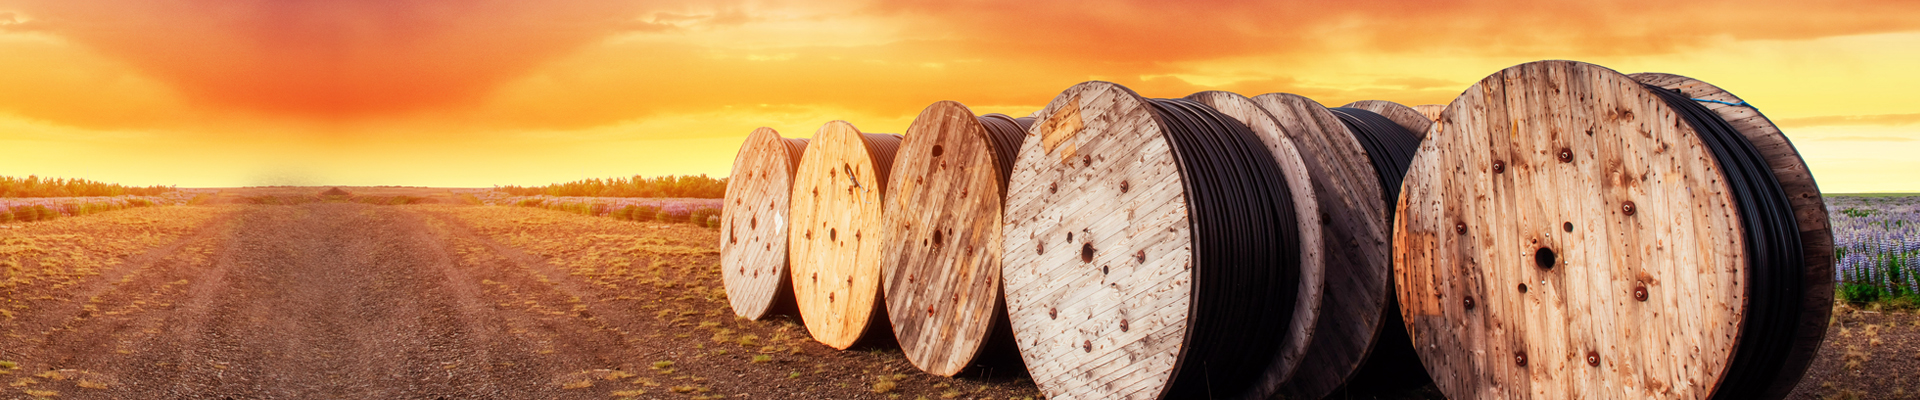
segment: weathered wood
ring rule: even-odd
[[[994,134],[966,107],[958,102],[942,101],[927,107],[912,123],[893,166],[886,193],[887,237],[880,252],[888,313],[896,338],[909,361],[925,372],[950,377],[970,367],[986,348],[986,343],[998,335],[1012,335],[1009,327],[1003,325],[1005,310],[1001,287],[1001,260],[1002,210],[1006,173],[1000,165],[1000,157],[1012,157],[1012,149],[996,150]],[[1011,133],[1024,137],[1024,131]]]
[[[1382,199],[1385,193],[1371,160],[1346,126],[1319,103],[1297,95],[1278,93],[1257,96],[1252,99],[1275,118],[1286,137],[1296,144],[1318,200],[1325,258],[1325,293],[1313,335],[1296,373],[1279,390],[1290,398],[1319,399],[1346,384],[1374,354],[1376,345],[1402,345],[1379,340],[1388,329],[1403,329],[1390,323],[1393,304],[1388,224],[1389,206]],[[1389,359],[1374,361],[1385,365],[1418,363],[1407,359]]]
[[[1417,137],[1424,138],[1434,119],[1413,108],[1392,102],[1380,100],[1364,100],[1347,104],[1341,107],[1364,109],[1385,117],[1411,132]]]
[[[1247,398],[1264,399],[1276,393],[1284,382],[1293,375],[1308,351],[1308,345],[1314,337],[1326,282],[1325,243],[1337,239],[1324,236],[1319,201],[1315,194],[1311,175],[1298,149],[1273,116],[1253,100],[1238,94],[1220,91],[1194,93],[1186,98],[1200,102],[1248,126],[1262,142],[1280,166],[1293,199],[1300,245],[1300,286],[1287,335],[1258,383],[1245,394]]]
[[[1410,107],[1429,119],[1429,120],[1437,122],[1447,105],[1431,104],[1426,105],[1420,105],[1412,106]]]
[[[723,280],[731,307],[738,316],[758,320],[775,310],[792,304],[793,296],[788,267],[788,211],[794,173],[806,144],[806,139],[783,139],[773,129],[762,127],[750,133],[737,154],[727,188],[721,219],[723,226],[720,246]]]
[[[1702,102],[1703,106],[1712,110],[1749,140],[1761,153],[1788,196],[1800,231],[1805,272],[1802,277],[1804,298],[1788,361],[1762,397],[1768,399],[1785,398],[1802,378],[1823,341],[1831,315],[1833,298],[1834,258],[1833,237],[1824,200],[1807,166],[1789,139],[1767,118],[1752,106],[1734,106],[1725,103],[1741,104],[1745,101],[1720,88],[1698,80],[1678,75],[1659,73],[1636,73],[1629,76],[1640,82],[1670,89],[1677,89],[1691,98],[1721,101],[1726,103]]]
[[[1674,110],[1632,78],[1598,66],[1568,61],[1542,61],[1515,66],[1482,80],[1449,105],[1416,156],[1398,205],[1393,246],[1398,299],[1417,350],[1439,389],[1451,398],[1707,398],[1726,372],[1746,307],[1744,265],[1738,214],[1713,154]]]
[[[1190,189],[1217,176],[1247,177],[1257,167],[1264,190],[1280,196],[1280,168],[1250,132],[1248,137],[1205,136],[1224,144],[1217,148],[1244,165],[1223,164],[1209,176],[1188,175],[1201,158],[1181,159],[1174,147],[1192,145],[1163,119],[1154,102],[1108,82],[1087,82],[1070,87],[1036,115],[1036,121],[1020,151],[1008,187],[1003,244],[1003,272],[1008,310],[1023,360],[1037,385],[1049,399],[1145,399],[1204,396],[1209,381],[1216,396],[1237,396],[1257,381],[1258,369],[1220,366],[1224,363],[1265,365],[1284,336],[1286,317],[1270,320],[1207,320],[1229,313],[1201,290],[1226,290],[1219,277],[1243,273],[1198,258],[1197,250],[1218,251],[1216,242],[1200,243],[1195,238],[1210,234],[1220,215],[1194,213],[1211,210],[1218,188]],[[1234,295],[1236,304],[1273,303],[1285,306],[1239,308],[1280,315],[1291,312],[1296,282],[1290,278],[1247,283],[1231,290],[1264,290],[1287,295],[1268,298]],[[1270,224],[1284,215],[1245,221],[1264,243],[1293,228]],[[1234,127],[1238,123],[1207,108],[1194,116]],[[1221,343],[1245,340],[1245,352],[1227,354]],[[1167,100],[1167,107],[1206,107],[1183,100]],[[1262,199],[1260,207],[1276,207],[1282,199]],[[1248,245],[1272,253],[1280,244]],[[1228,338],[1234,326],[1252,334]],[[1272,267],[1293,269],[1275,259]],[[1259,208],[1262,215],[1280,211]],[[1224,352],[1207,359],[1208,351]]]
[[[1009,314],[1023,358],[1037,386],[1052,399],[1154,399],[1169,387],[1183,342],[1192,290],[1189,211],[1171,148],[1148,105],[1133,92],[1117,85],[1088,83],[1072,87],[1036,115],[1036,123],[1022,147],[1008,189],[1003,240],[1003,270]],[[1135,254],[1146,254],[1145,263],[1134,261]],[[1120,182],[1128,182],[1129,190],[1122,194]],[[1128,321],[1128,330],[1120,330],[1122,320]]]
[[[831,121],[817,130],[796,172],[791,198],[792,230],[789,235],[792,280],[798,307],[808,330],[815,340],[837,349],[848,349],[872,331],[887,335],[880,291],[880,251],[885,229],[885,188],[893,157],[901,139],[899,135],[863,134],[845,121]]]

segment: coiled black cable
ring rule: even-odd
[[[1678,91],[1651,85],[1644,85],[1672,108],[1690,126],[1694,128],[1713,153],[1727,182],[1740,217],[1746,253],[1747,306],[1729,369],[1713,395],[1714,399],[1756,399],[1771,386],[1790,353],[1804,297],[1804,257],[1799,228],[1789,198],[1758,149],[1719,115]]]
[[[1327,109],[1340,120],[1366,153],[1378,179],[1386,212],[1387,226],[1392,226],[1402,183],[1421,142],[1420,137],[1390,119],[1365,109],[1343,107]],[[1400,388],[1422,385],[1432,380],[1420,362],[1398,308],[1397,295],[1389,289],[1379,327],[1380,331],[1366,357],[1344,386],[1348,388],[1359,387],[1383,387]]]
[[[1017,153],[1027,131],[1034,119],[1030,117],[1015,118],[1002,114],[995,113],[977,117],[978,122],[985,128],[987,138],[999,172],[999,180],[1001,191],[1005,193],[1006,185],[1011,176]]]
[[[975,118],[983,127],[995,164],[998,169],[997,182],[1003,202],[1007,192],[1007,188],[1021,143],[1025,140],[1026,130],[1032,126],[1033,117],[1016,118],[997,113],[992,113]],[[1018,354],[1018,348],[1003,297],[996,300],[992,322],[973,367],[1009,366],[1024,369],[1023,361]],[[1003,281],[997,281],[995,285],[1004,285]]]
[[[1391,224],[1393,216],[1392,210],[1397,203],[1403,179],[1420,144],[1420,137],[1379,114],[1364,109],[1343,107],[1327,109],[1345,124],[1367,154],[1377,173],[1384,201],[1388,208],[1388,217]]]
[[[1165,398],[1211,398],[1238,395],[1259,379],[1287,332],[1298,290],[1300,248],[1291,196],[1277,162],[1247,126],[1203,104],[1185,99],[1155,99],[1147,101],[1159,119],[1181,172],[1190,214],[1193,295],[1185,339]]]

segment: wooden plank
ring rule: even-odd
[[[1415,159],[1397,211],[1393,252],[1401,309],[1424,363],[1442,392],[1454,398],[1706,398],[1724,373],[1733,350],[1745,296],[1736,212],[1712,154],[1672,109],[1629,77],[1597,66],[1569,61],[1544,61],[1512,67],[1477,83],[1445,109]],[[1636,206],[1631,215],[1622,207],[1629,200]]]
[[[1312,177],[1299,149],[1283,130],[1278,120],[1251,99],[1231,92],[1209,91],[1192,94],[1186,98],[1200,102],[1248,126],[1255,134],[1280,166],[1290,193],[1298,227],[1300,254],[1300,285],[1287,336],[1259,381],[1245,396],[1263,400],[1278,392],[1282,384],[1293,375],[1306,356],[1316,331],[1326,283],[1326,243],[1339,239],[1326,236],[1321,219],[1320,200],[1315,194]]]
[[[1008,327],[995,324],[1004,317],[1004,301],[1000,291],[1003,179],[990,133],[967,107],[957,102],[941,101],[927,107],[911,124],[892,169],[886,197],[887,233],[880,252],[888,313],[896,338],[909,361],[922,370],[939,376],[954,376],[969,367],[980,355],[992,335],[1011,335]]]
[[[1784,398],[1803,377],[1824,338],[1830,318],[1833,299],[1834,256],[1833,237],[1824,200],[1810,171],[1788,137],[1755,107],[1735,105],[1746,104],[1744,100],[1719,87],[1689,77],[1662,73],[1636,73],[1629,76],[1640,82],[1670,89],[1678,89],[1690,98],[1718,101],[1701,103],[1735,128],[1760,151],[1788,196],[1800,231],[1805,270],[1802,277],[1804,297],[1787,363],[1762,397],[1773,399]]]
[[[793,301],[788,268],[788,212],[794,171],[799,160],[790,147],[796,144],[803,147],[806,139],[783,139],[773,129],[762,127],[750,133],[737,154],[726,193],[721,219],[723,223],[720,247],[723,279],[731,307],[738,316],[756,320],[766,317],[781,305],[790,306]]]
[[[1434,119],[1413,108],[1389,101],[1377,100],[1364,100],[1347,104],[1341,107],[1364,109],[1383,116],[1411,132],[1417,137],[1424,138],[1433,123]]]
[[[880,245],[885,242],[884,191],[894,150],[899,142],[899,136],[863,134],[845,121],[832,121],[821,127],[814,136],[796,172],[791,198],[791,231],[789,237],[791,276],[797,304],[808,331],[815,340],[837,349],[850,348],[871,330],[886,333],[885,329],[870,329],[872,325],[885,323],[880,295]]]
[[[1381,333],[1391,301],[1392,281],[1387,227],[1388,205],[1381,201],[1384,192],[1368,156],[1345,126],[1319,103],[1297,95],[1278,93],[1257,96],[1252,99],[1276,119],[1281,131],[1296,146],[1318,202],[1324,260],[1325,292],[1335,295],[1324,296],[1312,339],[1295,373],[1279,391],[1292,398],[1322,398],[1347,382],[1370,356]]]

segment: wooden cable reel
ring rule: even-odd
[[[1834,240],[1824,199],[1804,161],[1787,137],[1767,118],[1752,106],[1737,106],[1745,101],[1720,88],[1698,80],[1678,75],[1659,73],[1636,73],[1629,76],[1645,84],[1679,91],[1693,99],[1711,100],[1697,103],[1716,113],[1731,125],[1766,157],[1766,161],[1792,203],[1803,246],[1804,262],[1804,297],[1793,344],[1784,363],[1759,398],[1778,399],[1786,397],[1805,373],[1823,340],[1832,313],[1834,265]]]
[[[737,154],[725,196],[721,219],[723,226],[720,247],[723,281],[731,307],[737,316],[758,320],[780,309],[791,307],[794,300],[788,269],[788,214],[794,174],[807,145],[807,139],[783,139],[773,129],[762,127],[750,133]]]
[[[904,355],[919,369],[939,376],[954,376],[973,364],[989,347],[987,342],[1011,340],[1001,288],[1002,203],[1014,156],[1032,119],[993,114],[977,117],[960,102],[942,101],[929,106],[913,121],[899,151],[900,162],[893,163],[886,196],[887,229],[880,253],[887,313]]]
[[[1220,91],[1208,91],[1192,94],[1186,98],[1207,105],[1247,126],[1258,138],[1278,164],[1285,176],[1297,220],[1300,250],[1300,276],[1298,293],[1285,340],[1279,346],[1272,361],[1266,365],[1258,383],[1246,392],[1246,398],[1266,399],[1276,392],[1284,381],[1292,376],[1304,358],[1314,334],[1326,283],[1323,242],[1332,239],[1324,237],[1319,205],[1308,170],[1295,144],[1288,138],[1275,118],[1251,99],[1235,93]]]
[[[1070,87],[1036,115],[1036,123],[1022,144],[1008,186],[1003,244],[1003,275],[1009,314],[1022,357],[1038,387],[1051,399],[1135,399],[1239,396],[1256,383],[1285,334],[1297,288],[1298,244],[1287,187],[1279,167],[1265,147],[1244,125],[1191,100],[1145,99],[1123,87],[1105,82],[1087,82]]]
[[[790,262],[797,306],[808,330],[815,340],[837,349],[847,349],[864,337],[875,324],[883,335],[886,331],[880,289],[880,248],[885,239],[885,185],[901,136],[889,134],[864,134],[845,121],[831,121],[817,130],[797,169],[791,195]]]
[[[1397,210],[1394,253],[1401,310],[1422,359],[1441,391],[1452,398],[1777,398],[1792,390],[1823,335],[1831,300],[1831,240],[1815,184],[1783,135],[1749,106],[1701,104],[1724,120],[1698,126],[1696,98],[1744,104],[1720,89],[1676,75],[1648,74],[1630,77],[1596,65],[1567,61],[1542,61],[1511,67],[1480,81],[1447,107],[1414,161]],[[1745,137],[1763,158],[1727,158],[1727,137]],[[1757,215],[1785,215],[1791,230],[1753,229]],[[1786,248],[1747,235],[1756,234],[1798,243]],[[1685,96],[1662,95],[1644,84],[1680,89]],[[1777,204],[1748,195],[1757,191],[1777,194]],[[1804,258],[1780,257],[1761,250],[1790,251]]]
[[[1369,155],[1340,119],[1317,102],[1299,95],[1276,93],[1257,96],[1252,99],[1277,120],[1282,132],[1296,145],[1319,203],[1325,260],[1325,292],[1313,336],[1296,371],[1279,390],[1290,398],[1319,399],[1357,379],[1377,377],[1376,381],[1397,384],[1420,384],[1423,376],[1417,356],[1406,343],[1394,309],[1392,271],[1390,260],[1388,222],[1391,210]]]
[[[1418,137],[1423,138],[1435,120],[1415,108],[1388,101],[1378,100],[1364,100],[1347,104],[1341,107],[1348,108],[1354,108],[1366,110],[1383,116],[1406,129]]]
[[[1437,122],[1446,107],[1445,105],[1431,104],[1421,105],[1411,106],[1411,108],[1425,116],[1431,121]]]

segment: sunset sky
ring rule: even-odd
[[[827,120],[844,119],[869,132],[901,132],[928,103],[953,99],[981,111],[1026,115],[1081,80],[1111,80],[1153,97],[1176,97],[1203,90],[1298,93],[1332,106],[1372,98],[1410,104],[1446,104],[1475,81],[1513,64],[1542,59],[1580,59],[1627,72],[1670,72],[1706,80],[1744,97],[1781,125],[1805,156],[1825,192],[1920,192],[1920,1],[1424,1],[1274,2],[1138,0],[1090,2],[927,0],[901,1],[103,0],[0,0],[0,175],[60,176],[139,185],[413,185],[474,187],[541,184],[594,177],[677,174],[727,175],[737,146],[755,127],[770,126],[790,137],[806,137]]]

